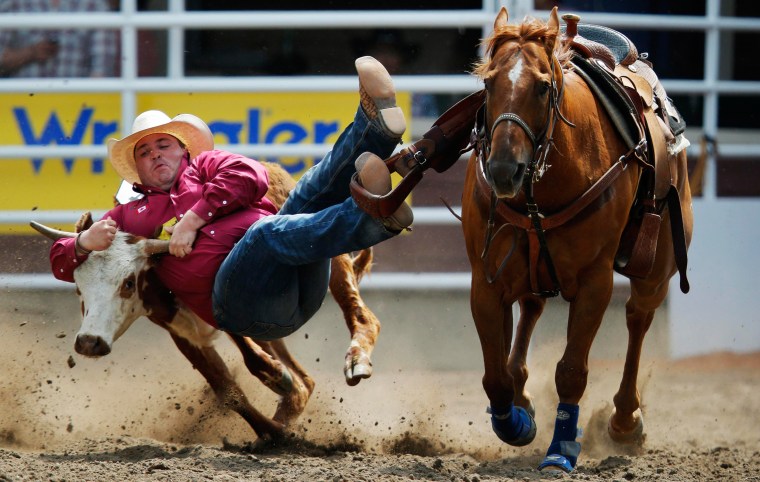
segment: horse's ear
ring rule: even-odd
[[[555,5],[550,14],[549,19],[547,23],[548,31],[547,39],[551,39],[546,44],[546,48],[550,55],[554,48],[559,32],[559,24],[558,9]]]
[[[507,26],[509,16],[506,7],[502,6],[495,20],[494,25],[494,32],[495,32]]]

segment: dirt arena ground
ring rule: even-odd
[[[237,415],[219,411],[212,394],[163,332],[141,319],[115,346],[114,353],[100,360],[83,359],[72,350],[78,323],[73,293],[31,296],[3,293],[0,320],[0,359],[3,369],[0,385],[0,480],[100,481],[104,480],[165,481],[208,480],[319,481],[371,481],[438,480],[464,481],[568,479],[594,481],[760,481],[760,354],[716,354],[676,361],[647,357],[642,363],[640,380],[647,436],[644,446],[636,450],[612,445],[606,437],[605,426],[622,367],[620,359],[594,359],[581,414],[583,452],[573,475],[545,474],[535,470],[551,438],[554,407],[553,369],[560,345],[544,344],[532,352],[529,388],[536,400],[539,435],[531,446],[516,449],[502,444],[491,432],[478,370],[431,369],[424,361],[431,348],[420,349],[418,361],[409,361],[409,342],[395,339],[393,326],[386,325],[375,355],[375,375],[354,388],[344,385],[341,369],[343,351],[334,349],[314,325],[297,334],[293,351],[317,380],[317,388],[288,445],[252,453],[253,433]],[[254,403],[268,414],[274,410],[275,398],[247,375],[231,345],[222,339],[219,348]],[[388,362],[403,355],[404,362],[399,365]],[[480,357],[479,352],[451,355]],[[472,343],[462,345],[472,352]]]

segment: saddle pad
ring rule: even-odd
[[[582,77],[604,107],[628,148],[631,149],[638,144],[641,138],[641,132],[636,121],[636,110],[629,97],[607,72],[593,63],[577,55],[572,59],[572,64],[576,67],[575,71]]]

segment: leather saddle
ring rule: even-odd
[[[628,148],[633,149],[638,145],[646,145],[637,195],[621,240],[614,266],[617,272],[630,277],[647,278],[653,267],[662,212],[667,204],[671,218],[671,227],[677,263],[681,279],[681,290],[688,293],[689,285],[686,276],[686,250],[679,194],[676,188],[679,157],[675,155],[689,144],[683,135],[685,123],[665,91],[646,56],[639,54],[634,44],[624,34],[603,26],[579,24],[577,15],[563,15],[566,24],[562,41],[576,53],[572,60],[576,73],[582,77],[604,107]]]

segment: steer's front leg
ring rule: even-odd
[[[266,417],[252,406],[239,386],[232,377],[226,365],[213,346],[198,347],[192,344],[188,340],[170,332],[173,340],[181,352],[204,377],[210,385],[219,400],[225,408],[233,410],[245,419],[260,438],[269,440],[281,437],[284,431],[283,425]]]

